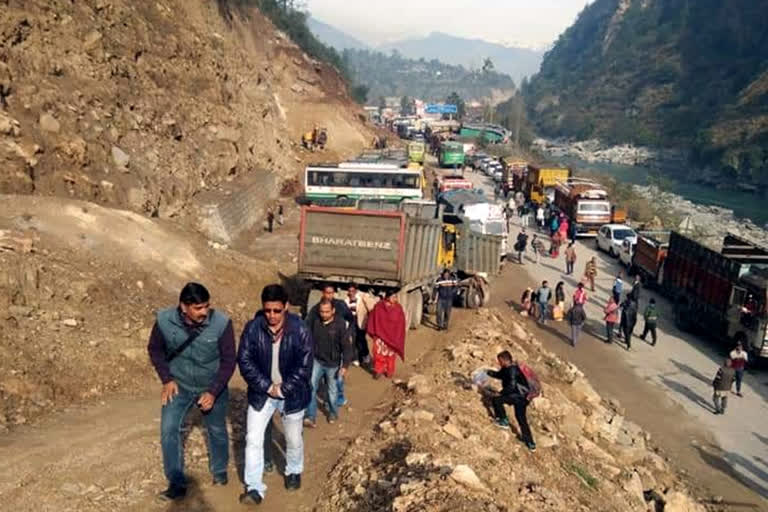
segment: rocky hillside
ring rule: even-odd
[[[622,415],[620,404],[604,402],[577,368],[545,350],[517,320],[505,320],[492,310],[481,310],[466,334],[446,350],[422,365],[422,374],[413,376],[396,391],[390,410],[384,414],[375,430],[355,440],[330,476],[328,489],[315,508],[317,512],[370,510],[527,512],[540,511],[631,511],[702,512],[706,509],[691,499],[683,481],[653,445],[649,435]],[[535,400],[528,415],[539,449],[531,454],[515,436],[516,425],[511,433],[493,426],[486,401],[470,378],[474,371],[493,363],[496,354],[504,348],[534,368],[543,384],[543,395]]]
[[[225,200],[231,189],[250,189],[259,192],[251,198],[260,204],[277,194],[283,182],[296,177],[305,155],[298,150],[300,134],[317,124],[329,128],[330,148],[321,158],[331,159],[357,150],[370,139],[336,69],[308,57],[256,9],[242,6],[256,3],[236,0],[161,0],[143,3],[126,0],[13,0],[2,2],[0,37],[0,193],[39,194],[78,198],[163,218],[180,217],[193,220],[200,203]]]
[[[768,155],[765,151],[768,134],[768,41],[764,28],[768,22],[768,0],[701,1],[673,0],[596,0],[584,9],[573,26],[566,30],[545,58],[539,73],[525,90],[532,116],[543,133],[550,136],[562,135],[582,139],[597,137],[612,143],[631,142],[642,145],[674,147],[690,150],[694,162],[731,177],[768,185]]]

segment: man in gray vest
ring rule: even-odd
[[[202,284],[188,282],[181,291],[179,305],[157,312],[155,324],[151,332],[148,348],[150,358],[162,383],[161,402],[161,444],[165,477],[169,480],[169,487],[158,496],[163,500],[178,500],[186,497],[187,481],[184,474],[181,430],[185,417],[192,406],[196,405],[202,413],[207,432],[210,464],[214,485],[226,485],[228,481],[227,472],[229,451],[226,421],[229,394],[227,386],[236,366],[236,356],[233,326],[228,316],[211,308],[209,292]]]

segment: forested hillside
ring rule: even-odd
[[[525,88],[530,113],[540,131],[546,134],[584,138],[596,136],[611,142],[624,142],[690,149],[695,164],[710,166],[722,175],[762,184],[768,183],[768,7],[768,0],[597,0],[584,9],[573,26],[566,30],[545,58],[540,71]]]
[[[457,92],[462,98],[469,99],[492,98],[495,102],[502,101],[514,94],[515,85],[511,77],[488,68],[484,70],[469,70],[461,66],[448,65],[434,59],[428,61],[424,59],[415,60],[404,58],[397,52],[387,55],[380,52],[347,49],[343,51],[342,57],[349,72],[355,82],[369,87],[368,98],[373,101],[382,96],[406,96],[429,100],[442,100],[453,92]]]

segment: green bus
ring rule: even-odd
[[[438,156],[438,160],[440,168],[452,168],[463,167],[465,162],[465,157],[463,144],[459,142],[448,141],[441,143],[441,144]]]

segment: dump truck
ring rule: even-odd
[[[407,325],[413,329],[421,325],[424,304],[431,296],[434,281],[439,274],[438,256],[442,227],[441,219],[412,216],[400,211],[353,210],[308,206],[301,208],[298,260],[298,277],[313,286],[306,304],[308,309],[319,301],[322,287],[329,284],[343,287],[351,283],[370,289],[376,293],[388,290],[399,290],[398,298],[406,314]]]
[[[441,194],[440,201],[445,207],[445,215],[461,216],[467,222],[471,230],[480,234],[497,236],[500,240],[499,251],[498,255],[500,260],[506,258],[508,243],[508,229],[502,206],[486,198],[482,190],[454,190]]]
[[[734,234],[725,235],[721,253],[709,248],[690,238],[676,232],[671,232],[667,255],[663,264],[662,291],[674,304],[675,322],[679,328],[711,337],[725,345],[728,350],[738,341],[756,357],[768,358],[768,322],[766,294],[768,290],[768,249]]]
[[[629,248],[623,248],[620,256],[623,261],[629,261],[629,275],[639,275],[644,285],[650,288],[658,288],[663,280],[663,268],[669,245],[670,231],[658,230],[660,231],[639,231],[636,244]],[[630,250],[626,256],[625,249]]]
[[[611,222],[611,205],[608,199],[606,190],[600,185],[590,180],[579,178],[569,178],[569,179],[556,182],[554,203],[556,207],[566,214],[575,227],[577,236],[596,236],[600,227]]]
[[[566,182],[572,175],[571,169],[559,167],[540,167],[529,165],[526,181],[524,185],[524,192],[532,202],[543,205],[549,202],[553,202],[555,197],[555,188],[558,182]]]
[[[307,310],[319,301],[322,288],[329,284],[340,287],[354,283],[375,293],[399,289],[398,298],[406,314],[407,325],[414,330],[421,325],[424,308],[432,299],[434,284],[443,268],[440,264],[444,232],[441,210],[433,203],[422,201],[403,201],[399,209],[394,212],[385,202],[381,202],[383,210],[353,210],[308,206],[301,208],[297,277],[308,283],[312,289],[306,302]],[[464,304],[479,308],[488,294],[486,280],[483,289],[477,281],[484,279],[478,273],[495,274],[499,272],[499,263],[496,257],[489,260],[487,255],[490,250],[498,253],[498,240],[494,237],[468,234],[456,236],[452,250],[455,262],[452,267],[461,277],[459,296]],[[366,207],[376,208],[376,202],[366,201]]]

